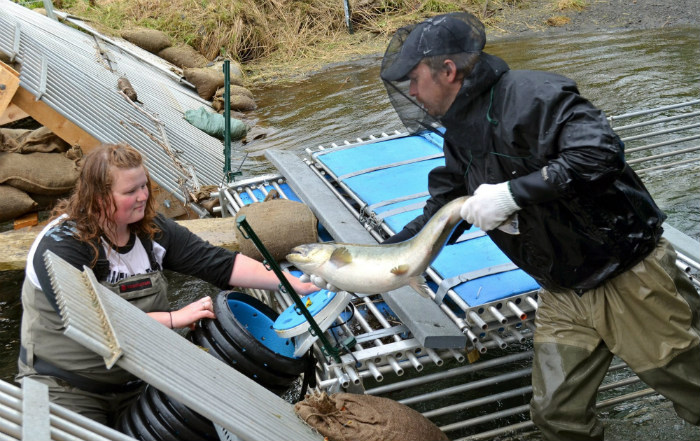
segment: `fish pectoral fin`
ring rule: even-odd
[[[345,247],[337,247],[332,253],[329,259],[329,261],[337,267],[341,267],[348,264],[352,262],[352,256],[349,250]]]
[[[402,264],[392,268],[390,272],[395,275],[402,275],[408,272],[409,268],[410,267],[406,264]]]
[[[422,275],[420,276],[412,277],[409,282],[409,285],[423,297],[426,298],[431,299],[428,293],[429,288],[424,277]]]

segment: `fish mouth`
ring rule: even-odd
[[[291,249],[289,253],[286,255],[286,259],[290,262],[295,263],[304,263],[309,261],[308,256],[308,251],[306,247],[302,246],[298,246]]]

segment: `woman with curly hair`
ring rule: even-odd
[[[73,195],[58,204],[54,211],[54,218],[37,237],[28,254],[25,279],[22,291],[23,310],[18,380],[30,376],[48,386],[51,401],[105,424],[113,425],[119,413],[137,397],[143,385],[136,377],[117,366],[107,369],[102,357],[63,335],[64,327],[44,259],[45,252],[50,251],[77,268],[89,267],[102,284],[145,312],[156,321],[170,328],[189,327],[202,318],[215,318],[211,298],[205,297],[171,312],[167,294],[167,282],[163,274],[164,269],[195,276],[226,290],[232,286],[276,290],[279,283],[275,275],[256,260],[209,244],[175,222],[155,212],[151,188],[151,180],[140,153],[127,144],[101,145],[86,156]],[[303,283],[289,274],[291,285],[299,295],[306,295],[319,289],[310,283]]]

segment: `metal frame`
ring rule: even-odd
[[[447,294],[459,308],[453,310],[442,304],[440,309],[469,337],[467,347],[460,349],[432,349],[421,346],[411,333],[411,323],[399,323],[381,304],[381,295],[352,300],[356,313],[348,322],[340,323],[335,334],[328,332],[329,338],[354,337],[358,344],[351,352],[341,356],[342,363],[333,362],[316,349],[319,362],[317,369],[318,390],[332,392],[346,389],[355,392],[388,396],[419,410],[456,440],[481,440],[534,427],[529,418],[531,340],[537,296],[534,291],[470,308],[450,289]],[[650,165],[637,171],[644,173],[700,162],[700,157],[690,155],[698,148],[687,148],[686,143],[700,137],[688,132],[700,126],[695,120],[700,121],[700,99],[677,105],[611,117],[611,125],[623,120],[631,123],[616,128],[626,145],[630,163],[638,167]],[[327,183],[328,189],[377,240],[393,233],[353,192],[320,163],[308,158],[304,160],[310,169]],[[599,390],[599,408],[654,394],[617,358]],[[257,200],[252,190],[260,189],[266,195],[269,188],[275,188],[285,197],[279,186],[287,181],[281,174],[246,180],[219,189],[223,215],[232,215],[244,204],[239,194],[244,193]],[[696,287],[700,287],[700,244],[666,224],[667,235],[679,250],[678,266],[688,273]],[[407,135],[397,132],[330,145],[329,149],[348,148]],[[282,311],[293,303],[285,294],[254,290],[250,293],[277,306]],[[439,284],[442,280],[430,268],[426,274]],[[323,146],[305,151],[310,156],[327,149]],[[640,141],[662,137],[662,141],[640,145]],[[433,399],[451,403],[436,408]],[[494,394],[488,388],[496,385],[502,390]],[[639,117],[652,118],[641,122],[636,121]],[[691,124],[676,125],[689,119]],[[659,129],[661,124],[673,126]],[[640,133],[652,126],[654,130]],[[423,390],[429,385],[431,392]]]

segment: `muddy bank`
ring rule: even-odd
[[[700,3],[696,0],[677,0],[670,2],[655,0],[588,0],[582,10],[568,9],[561,11],[556,9],[556,3],[551,0],[529,0],[523,4],[505,6],[498,11],[500,18],[490,31],[493,37],[517,37],[532,33],[542,32],[550,34],[580,32],[609,31],[619,29],[648,29],[651,33],[655,29],[673,26],[700,25]]]

